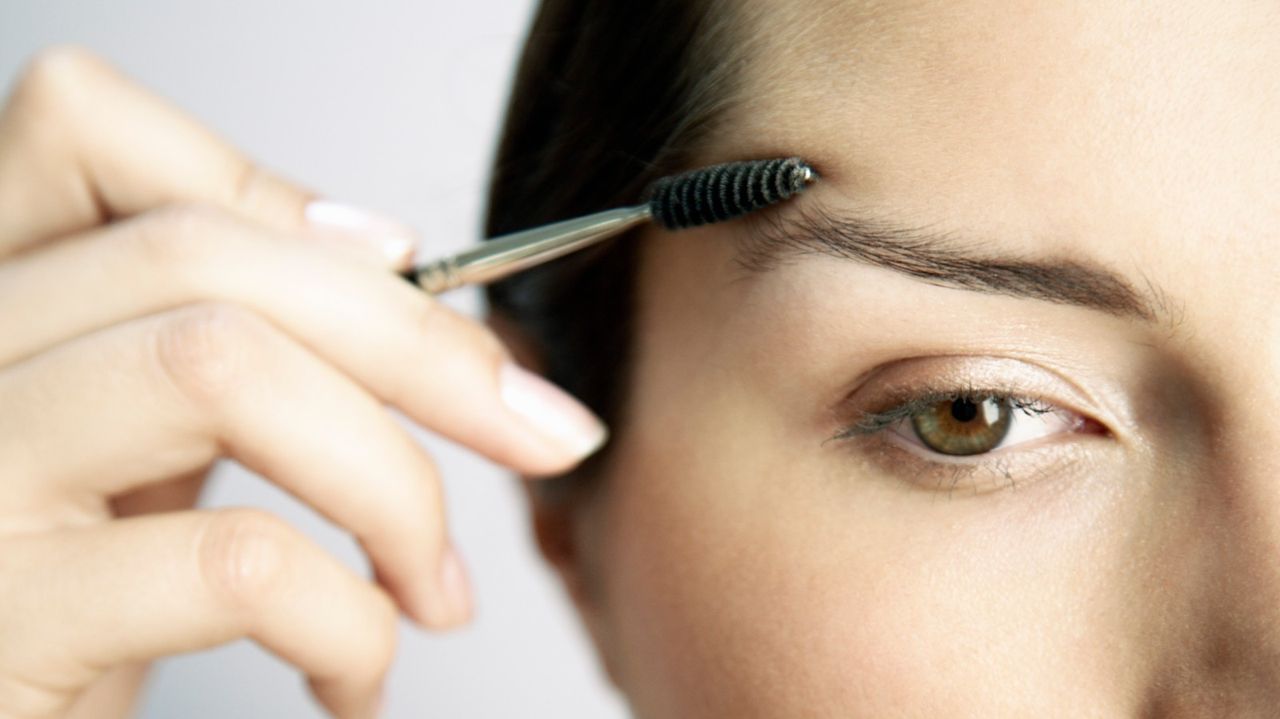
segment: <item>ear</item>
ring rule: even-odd
[[[553,492],[542,491],[552,488],[541,486],[552,480],[523,481],[531,517],[531,524],[538,549],[544,559],[556,573],[569,597],[589,630],[595,636],[595,621],[598,610],[598,594],[594,588],[591,556],[584,550],[587,545],[582,535],[584,531],[582,509],[578,500],[567,497],[555,497]]]
[[[565,478],[548,478],[532,479],[521,477],[531,515],[531,523],[538,549],[545,560],[556,572],[587,627],[595,639],[598,609],[591,581],[590,557],[584,555],[582,534],[586,530],[580,498],[569,495]],[[517,324],[499,313],[490,312],[484,321],[507,346],[517,362],[535,372],[541,372],[544,366],[541,351]]]
[[[594,646],[607,680],[617,688],[622,689],[616,654],[617,649],[600,582],[602,578],[598,545],[590,536],[599,529],[591,525],[599,516],[585,505],[589,500],[579,496],[555,496],[564,493],[540,491],[546,489],[561,489],[547,484],[560,479],[523,481],[532,517],[532,526],[539,551],[558,576]]]

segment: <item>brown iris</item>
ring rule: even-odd
[[[911,419],[914,432],[928,448],[943,454],[959,456],[986,453],[997,447],[1006,435],[1011,423],[1012,411],[1008,403],[995,398],[962,398],[940,401],[913,415]]]

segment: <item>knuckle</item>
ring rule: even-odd
[[[376,618],[367,629],[366,637],[367,647],[358,664],[373,678],[383,677],[389,671],[395,656],[397,641],[398,610],[393,600],[383,591],[375,589]]]
[[[235,608],[255,607],[267,602],[283,583],[289,564],[289,554],[296,545],[294,530],[282,520],[262,510],[237,508],[215,512],[204,529],[199,542],[199,566],[202,577],[215,597]]]
[[[7,719],[15,719],[31,717],[48,717],[61,716],[66,706],[66,694],[62,687],[43,681],[36,681],[20,676],[17,672],[7,671],[0,675],[0,717]]]
[[[476,355],[497,364],[509,357],[505,347],[493,332],[481,324],[458,313],[434,298],[422,297],[415,305],[412,323],[420,335],[426,337],[430,341],[443,339],[467,349],[473,354],[465,358],[468,363],[472,362]]]
[[[234,237],[233,221],[225,212],[214,206],[200,203],[184,203],[164,206],[149,212],[131,224],[131,237],[141,258],[151,264],[181,270],[202,261],[211,243],[206,239],[218,233],[220,246],[224,241],[222,236]]]
[[[251,387],[263,374],[274,332],[266,322],[247,309],[224,303],[206,303],[178,311],[159,324],[154,337],[154,358],[162,375],[187,398],[204,403],[215,401],[230,392],[242,392]]]
[[[265,198],[269,196],[274,181],[271,175],[259,166],[246,158],[239,158],[230,188],[231,195],[228,199],[233,206],[248,208],[261,211],[268,203]]]
[[[39,114],[59,116],[78,104],[84,90],[95,82],[95,76],[101,72],[104,63],[84,48],[72,45],[57,45],[45,49],[35,54],[25,67],[16,85],[15,101],[25,103]]]

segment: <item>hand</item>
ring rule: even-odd
[[[424,426],[529,476],[564,471],[604,442],[604,428],[567,395],[511,364],[505,349],[483,326],[451,311],[395,275],[411,261],[410,237],[398,226],[325,201],[261,170],[199,126],[81,51],[58,48],[35,59],[0,116],[0,540],[0,718],[107,716],[127,712],[143,666],[152,658],[249,637],[305,672],[317,699],[338,717],[371,716],[393,652],[398,611],[428,627],[445,628],[466,621],[471,608],[465,571],[449,541],[439,479],[431,461],[385,410],[388,403]],[[254,509],[192,510],[205,471],[220,456],[229,456],[284,488],[356,536],[374,564],[375,582],[358,577],[275,516]]]

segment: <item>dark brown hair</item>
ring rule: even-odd
[[[649,182],[686,167],[694,147],[733,98],[732,35],[724,0],[651,0],[635,3],[612,0],[543,0],[532,24],[517,72],[493,171],[485,230],[489,237],[637,201]],[[631,353],[634,277],[638,255],[635,237],[624,236],[510,278],[487,289],[491,310],[517,325],[539,350],[545,376],[582,400],[616,431],[622,422]],[[594,476],[607,451],[585,464],[576,476]]]

